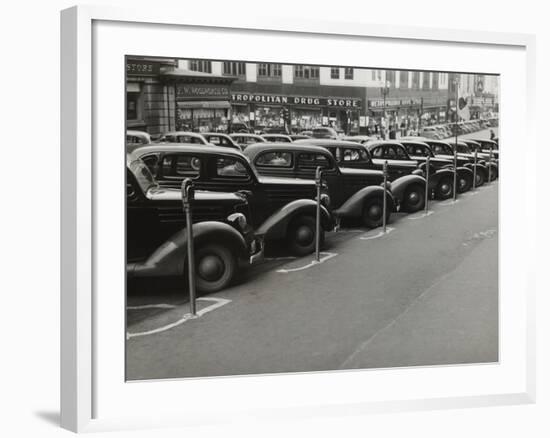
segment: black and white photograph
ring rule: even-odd
[[[361,66],[266,63],[261,60],[195,59],[129,55],[125,56],[126,126],[124,152],[126,159],[126,377],[128,381],[429,366],[499,363],[499,75],[482,72],[434,71]]]

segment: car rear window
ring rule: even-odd
[[[187,177],[194,178],[200,175],[201,159],[198,157],[190,155],[172,154],[166,154],[162,160],[161,167],[163,176],[168,177]]]
[[[251,177],[246,167],[240,160],[228,157],[218,158],[215,161],[215,173],[217,177],[229,178],[242,181],[249,181]]]
[[[272,152],[265,152],[259,155],[255,162],[256,165],[260,167],[279,167],[288,168],[292,167],[292,154],[287,152],[281,152],[276,151]]]
[[[319,166],[324,169],[330,169],[331,165],[330,160],[326,156],[322,154],[312,153],[300,153],[297,160],[299,168],[304,169],[315,169]]]

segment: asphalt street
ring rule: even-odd
[[[127,321],[127,379],[131,380],[388,367],[495,362],[498,356],[498,182],[494,182],[462,196],[456,201],[431,202],[429,215],[418,213],[412,215],[394,214],[385,235],[378,230],[351,229],[328,234],[321,264],[314,264],[312,255],[299,259],[273,258],[245,272],[234,286],[221,292],[203,297],[198,303],[200,318],[188,319],[189,308],[185,288],[161,294],[152,290],[128,298]]]

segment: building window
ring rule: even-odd
[[[408,88],[409,72],[407,71],[400,71],[400,75],[399,76],[400,78],[399,83],[399,87],[402,88]]]
[[[382,79],[382,71],[380,70],[372,70],[372,81],[381,81]]]
[[[438,85],[440,81],[439,78],[440,74],[436,72],[433,72],[432,75],[432,89],[438,89],[439,87]]]
[[[295,66],[294,67],[294,74],[296,78],[305,79],[319,79],[319,67],[305,66],[301,65],[297,65]]]
[[[330,74],[331,79],[339,79],[340,77],[340,68],[338,67],[331,67]]]
[[[346,67],[344,73],[344,78],[347,80],[353,80],[354,69],[352,68]]]
[[[139,120],[139,105],[140,93],[132,92],[127,92],[126,97],[127,95],[127,105],[126,103],[127,117],[126,115],[127,120]]]
[[[240,76],[245,76],[246,74],[246,64],[243,62],[224,62],[223,65],[223,75]]]
[[[390,86],[396,86],[396,72],[393,70],[387,70],[386,73],[386,82],[390,82]]]
[[[412,73],[412,89],[419,89],[420,87],[420,73],[421,72],[415,71],[413,72]]]
[[[422,89],[426,89],[425,90],[430,88],[430,73],[428,72],[424,72],[423,75],[422,85]]]
[[[259,64],[258,67],[258,75],[262,77],[281,77],[282,73],[282,68],[281,64],[267,64],[263,63],[265,64]]]
[[[212,73],[212,68],[211,61],[197,60],[190,60],[189,65],[189,69],[193,71],[208,73]]]

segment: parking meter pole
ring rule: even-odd
[[[477,150],[475,150],[474,153],[474,160],[473,179],[473,190],[477,189],[476,188],[477,170]]]
[[[320,234],[321,230],[320,219],[321,192],[322,179],[322,171],[320,166],[316,168],[315,180],[317,188],[316,207],[316,222],[315,245],[315,259],[318,263],[320,260]]]
[[[186,219],[187,241],[188,274],[189,284],[189,293],[190,311],[191,315],[196,316],[196,299],[195,276],[194,245],[193,246],[192,210],[191,206],[192,196],[192,179],[186,178],[182,183],[181,187],[182,201]]]
[[[388,168],[388,164],[387,160],[385,160],[383,166],[383,186],[384,190],[383,195],[383,212],[382,210],[383,216],[382,220],[383,228],[383,232],[386,233],[386,221],[387,199],[386,192],[387,182]]]
[[[489,163],[487,167],[489,168],[489,180],[486,182],[491,182],[491,164],[493,161],[493,148],[491,147],[489,151]]]
[[[453,200],[456,201],[457,197],[457,145],[455,142],[454,155],[454,160],[453,167],[454,165],[453,184]]]
[[[425,171],[426,176],[425,197],[425,213],[428,213],[429,205],[429,180],[430,174],[429,170],[430,168],[430,157],[428,154],[426,161],[426,173]]]

